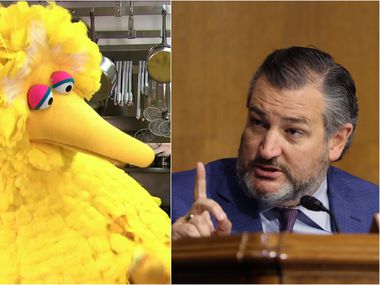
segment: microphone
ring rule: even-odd
[[[312,196],[306,195],[304,196],[302,196],[300,200],[300,204],[307,209],[314,211],[323,211],[328,213],[332,219],[333,223],[337,233],[341,232],[340,231],[337,223],[335,217],[332,212],[327,209],[319,200]]]

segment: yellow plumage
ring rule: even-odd
[[[18,3],[6,8],[0,6],[0,253],[0,283],[86,283],[169,282],[170,262],[170,219],[159,207],[160,200],[153,197],[134,180],[102,157],[108,157],[107,150],[103,150],[92,136],[76,137],[72,141],[86,144],[88,139],[91,146],[82,148],[68,142],[65,138],[79,133],[88,126],[82,120],[65,128],[65,120],[70,118],[73,107],[79,100],[74,98],[90,98],[99,87],[101,55],[96,44],[88,40],[86,27],[81,23],[72,23],[68,11],[52,3],[46,7]],[[50,75],[56,70],[63,70],[73,75],[75,82],[72,95],[55,95],[54,101],[49,110],[35,111],[29,110],[27,99],[28,88],[36,84],[50,85]],[[132,140],[130,145],[121,145],[119,149],[126,149],[125,162],[130,157],[127,150],[131,147],[132,159],[150,155],[134,151]],[[53,113],[66,104],[66,100],[73,100],[67,109],[67,119],[63,112]],[[58,132],[42,131],[52,124],[60,127]],[[90,134],[98,130],[89,124]],[[42,130],[34,131],[41,126]]]

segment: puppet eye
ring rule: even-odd
[[[33,85],[28,91],[27,95],[27,99],[29,107],[32,110],[41,110],[49,108],[50,106],[53,102],[53,98],[51,90],[48,86],[44,85]]]
[[[51,79],[53,90],[61,94],[69,94],[73,88],[74,84],[74,80],[72,76],[68,73],[64,71],[56,71],[51,74]]]

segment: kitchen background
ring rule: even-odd
[[[147,168],[139,168],[127,165],[119,165],[122,169],[140,183],[153,195],[161,198],[161,206],[169,215],[170,211],[170,148],[171,126],[170,105],[171,100],[170,81],[171,5],[170,1],[54,1],[59,5],[65,7],[71,12],[74,21],[84,21],[89,29],[89,36],[98,44],[103,55],[102,68],[103,72],[101,89],[96,93],[88,103],[108,122],[125,132],[149,144],[158,151],[154,162]],[[46,5],[47,1],[27,1],[31,4],[37,4]],[[15,1],[1,1],[2,5],[7,6]]]
[[[331,54],[350,71],[357,85],[357,92],[360,108],[358,126],[353,145],[342,161],[335,164],[340,167],[362,178],[378,183],[379,173],[378,163],[379,159],[379,111],[379,2],[341,1],[262,1],[248,2],[244,1],[228,2],[209,1],[189,2],[172,1],[173,53],[172,63],[173,85],[173,112],[172,165],[173,171],[177,171],[194,168],[197,161],[207,162],[224,157],[236,157],[240,139],[246,118],[245,100],[251,76],[267,55],[275,49],[297,45],[312,45]]]

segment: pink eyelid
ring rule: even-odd
[[[30,108],[30,109],[35,110],[39,109],[39,108],[43,103],[51,92],[51,89],[46,85],[34,85],[28,90],[27,97],[28,104]]]
[[[52,85],[53,88],[57,87],[63,83],[68,82],[74,82],[74,80],[72,76],[68,73],[64,71],[56,71],[52,73],[50,77]]]

